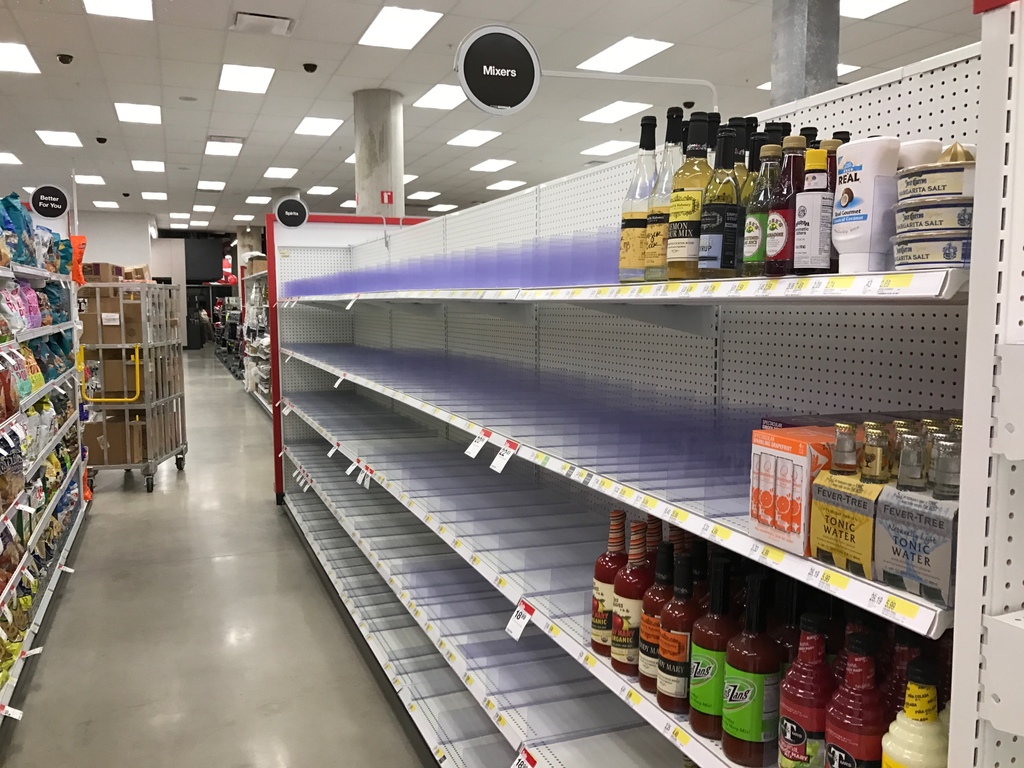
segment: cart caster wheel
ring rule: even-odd
[[[152,493],[154,490],[155,481],[153,476],[147,476],[146,479],[146,488],[148,493]]]
[[[130,474],[132,473],[132,469],[126,469],[124,470],[125,474]]]
[[[185,466],[185,458],[182,454],[176,457],[176,466],[179,471],[184,470]]]

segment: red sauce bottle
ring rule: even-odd
[[[903,709],[906,695],[908,664],[922,654],[920,641],[917,635],[903,627],[897,626],[895,630],[895,640],[892,656],[892,665],[891,672],[881,687],[886,718],[889,725],[896,719],[896,715]]]
[[[767,237],[765,271],[766,276],[783,276],[793,274],[794,267],[795,221],[796,195],[802,191],[805,173],[804,162],[804,154],[806,147],[806,138],[799,136],[788,136],[783,139],[783,161],[778,185],[770,202],[770,209],[767,226],[768,232]]]
[[[783,655],[782,675],[784,675],[797,656],[801,641],[802,633],[800,626],[800,618],[802,610],[803,597],[800,585],[793,580],[785,577],[780,577],[777,582],[776,595],[776,615],[781,615],[782,621],[771,633],[772,638],[780,645]]]
[[[846,623],[844,633],[844,643],[836,657],[833,668],[837,683],[841,683],[845,678],[848,654],[848,644],[851,637],[856,634],[865,633],[870,633],[867,614],[861,609],[851,605],[845,605]]]
[[[834,667],[835,662],[845,645],[845,620],[843,612],[843,603],[832,596],[827,596],[827,612],[829,619],[829,627],[826,642],[826,653],[829,664]]]
[[[740,632],[740,625],[731,612],[729,589],[730,566],[728,558],[716,555],[712,564],[711,604],[709,612],[694,623],[691,636],[690,726],[698,736],[719,740],[722,738],[722,719],[726,653],[729,641]]]
[[[648,515],[647,524],[646,544],[647,548],[647,558],[649,566],[652,570],[656,570],[659,546],[663,538],[663,522],[658,518],[652,515]]]
[[[822,614],[805,613],[800,620],[801,637],[797,656],[785,676],[781,686],[780,705],[780,722],[778,740],[781,765],[796,766],[822,765],[821,757],[825,744],[826,713],[835,688],[835,679],[826,657],[828,619]]]
[[[697,537],[693,542],[689,551],[692,555],[693,589],[693,598],[698,601],[702,611],[702,615],[708,612],[711,603],[708,570],[709,559],[707,541]]]
[[[672,599],[673,591],[674,545],[670,542],[659,543],[657,563],[655,570],[655,582],[646,592],[643,599],[640,635],[639,681],[642,688],[650,692],[657,692],[661,627],[660,618],[664,606]]]
[[[767,580],[762,573],[751,573],[747,578],[745,628],[728,642],[726,657],[726,671],[723,695],[722,748],[727,758],[740,765],[759,768],[775,765],[778,751],[780,670],[782,661],[782,650],[767,632]]]
[[[610,656],[611,650],[612,614],[615,576],[627,564],[627,556],[625,550],[625,525],[626,515],[623,510],[612,510],[607,551],[598,558],[595,565],[592,602],[592,622],[591,645],[595,653],[604,656]]]
[[[825,765],[829,768],[852,766],[859,768],[882,768],[882,739],[888,729],[881,693],[875,681],[875,637],[867,632],[849,636],[846,648],[848,655],[845,678],[833,695],[826,714]]]
[[[681,555],[688,551],[686,533],[683,529],[673,526],[669,526],[669,542],[673,544],[675,556]]]
[[[677,714],[686,714],[689,710],[690,660],[690,642],[693,625],[703,614],[699,601],[695,598],[693,588],[693,559],[691,554],[684,553],[675,557],[674,572],[674,593],[672,599],[663,608],[660,619],[661,631],[659,646],[659,659],[657,689],[657,702],[664,710]]]
[[[639,646],[643,596],[654,581],[654,573],[647,562],[645,541],[647,528],[646,522],[632,522],[630,526],[630,540],[629,559],[627,565],[619,571],[615,578],[614,587],[611,646],[611,665],[617,672],[632,677],[637,677],[639,673]]]

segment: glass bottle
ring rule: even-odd
[[[667,253],[669,220],[674,174],[683,163],[684,157],[683,109],[679,107],[670,107],[667,113],[666,135],[658,182],[651,195],[646,228],[647,238],[644,277],[645,281],[664,281],[667,276]]]
[[[937,688],[939,676],[934,664],[922,658],[914,660],[908,667],[906,693],[902,708],[882,740],[883,766],[897,766],[901,768],[946,768],[949,744],[947,729],[939,717]]]
[[[844,131],[837,131],[833,132],[832,139],[838,140],[841,144],[845,144],[850,142],[851,138],[851,132],[843,130]]]
[[[651,195],[657,184],[658,172],[655,154],[655,143],[656,117],[646,116],[641,119],[641,131],[640,146],[635,171],[624,201],[620,240],[619,275],[620,282],[641,282],[644,278],[647,239],[646,231]]]
[[[833,671],[838,682],[842,681],[845,675],[848,658],[850,652],[849,647],[850,640],[854,635],[870,632],[866,611],[849,604],[844,604],[844,611],[846,619],[843,644],[833,663]]]
[[[657,687],[657,702],[662,709],[677,714],[686,714],[689,710],[690,658],[690,641],[693,625],[703,614],[699,600],[695,598],[693,590],[693,559],[691,554],[680,554],[675,557],[674,585],[673,598],[663,607],[660,618],[661,632],[660,636]]]
[[[907,425],[910,423],[905,420],[896,420],[894,423],[894,429],[895,435],[892,444],[892,451],[890,457],[890,475],[894,478],[898,478],[902,453],[903,441],[906,435],[917,435],[916,427]]]
[[[897,489],[905,491],[923,491],[927,489],[925,445],[925,437],[919,434],[910,432],[898,435],[900,458],[897,480]]]
[[[707,162],[708,140],[707,113],[693,112],[690,118],[687,144],[686,159],[674,175],[667,250],[667,274],[669,280],[691,280],[698,278],[700,238],[700,225],[704,191],[713,172]]]
[[[746,182],[748,171],[746,163],[747,149],[748,143],[747,138],[746,117],[733,117],[728,120],[728,127],[735,131],[735,137],[733,147],[735,162],[734,168],[738,186],[742,190]]]
[[[674,548],[671,542],[660,542],[657,552],[657,562],[655,570],[655,582],[645,593],[643,598],[640,636],[639,681],[642,688],[650,692],[657,692],[659,668],[659,649],[661,629],[660,617],[664,607],[672,597],[674,592],[673,578]]]
[[[648,564],[652,571],[656,569],[659,547],[662,542],[663,534],[663,523],[661,519],[653,515],[649,514],[647,518],[646,548],[647,560]]]
[[[692,558],[693,584],[693,598],[698,601],[701,607],[702,615],[710,609],[711,600],[710,595],[710,583],[708,570],[709,562],[707,540],[697,537],[693,542],[690,551]]]
[[[887,484],[890,479],[889,438],[888,430],[865,428],[865,442],[860,463],[861,480],[866,483],[879,484]]]
[[[757,180],[746,209],[743,252],[742,276],[755,277],[764,275],[767,243],[767,226],[773,197],[779,181],[782,150],[780,146],[772,144],[766,144],[761,147],[759,155],[761,165]]]
[[[892,654],[892,668],[881,687],[887,722],[892,722],[902,707],[905,699],[908,677],[908,665],[922,654],[920,641],[917,635],[902,626],[895,626],[895,641]]]
[[[938,500],[959,500],[960,490],[961,443],[953,439],[942,439],[937,442],[936,447],[937,455],[934,471],[935,483],[933,493],[933,497]]]
[[[833,453],[831,472],[837,475],[855,475],[858,470],[857,425],[849,422],[838,422],[836,426],[836,442]]]
[[[708,140],[709,150],[713,153],[717,146],[718,132],[721,126],[721,114],[717,112],[711,112],[707,114],[709,127],[708,134]],[[709,164],[714,165],[714,156],[709,157]]]
[[[595,564],[592,603],[592,621],[591,644],[592,650],[599,655],[607,657],[611,655],[611,637],[613,617],[614,583],[619,570],[626,566],[628,559],[625,546],[625,527],[626,515],[623,510],[612,510],[607,549],[597,560]]]
[[[796,197],[803,188],[805,140],[799,136],[786,136],[783,140],[783,158],[779,182],[775,189],[768,220],[765,271],[766,276],[783,276],[792,274],[795,239],[794,232]]]
[[[881,766],[882,738],[888,727],[883,708],[881,693],[876,684],[875,676],[874,639],[869,633],[859,633],[851,636],[848,641],[849,658],[844,678],[833,695],[826,713],[826,764],[830,766]]]
[[[748,206],[753,195],[759,176],[761,168],[761,148],[768,142],[766,133],[755,132],[749,139],[748,162],[746,179],[741,188],[740,197],[740,202],[744,209]]]
[[[778,145],[781,147],[783,139],[786,134],[784,134],[782,124],[778,122],[765,122],[765,131],[768,136],[768,144]]]
[[[830,185],[831,190],[835,191],[837,184],[837,173],[838,167],[837,150],[843,143],[835,139],[826,139],[820,141],[819,147],[827,152],[827,167]],[[839,254],[833,243],[831,250],[830,261],[830,273],[837,274],[839,270]]]
[[[796,768],[800,766],[823,766],[826,712],[835,688],[835,679],[826,659],[826,637],[828,621],[823,614],[806,613],[801,616],[799,649],[796,658],[785,675],[780,690],[779,763],[785,768]]]
[[[809,148],[817,139],[818,135],[818,128],[811,126],[805,126],[800,129],[799,135],[805,138],[806,144]]]
[[[777,615],[781,613],[781,623],[771,633],[772,638],[778,643],[782,652],[782,674],[784,675],[798,654],[801,635],[800,620],[802,609],[803,597],[800,584],[791,578],[781,577],[777,581],[776,598],[776,604],[773,613]]]
[[[739,185],[735,173],[734,152],[735,132],[733,128],[720,128],[716,154],[716,168],[705,190],[702,209],[699,266],[699,277],[703,279],[721,277],[734,277],[736,273],[736,256],[740,208],[739,203]]]
[[[829,178],[827,165],[828,157],[826,149],[808,149],[805,156],[804,188],[796,197],[796,210],[794,239],[794,273],[799,275],[824,274],[830,272],[831,264],[832,242],[831,238],[835,180]]]
[[[718,740],[722,739],[722,722],[725,660],[728,643],[740,630],[740,625],[731,613],[729,598],[729,562],[727,558],[716,556],[712,564],[711,606],[709,612],[693,624],[691,640],[690,726],[697,735]]]
[[[627,565],[619,571],[615,578],[611,642],[611,662],[613,669],[621,674],[636,678],[639,673],[639,636],[642,617],[642,602],[644,594],[654,581],[654,574],[647,562],[645,541],[647,524],[643,522],[632,522],[630,526],[630,538],[629,559]]]
[[[759,767],[774,764],[778,752],[780,671],[782,662],[782,649],[766,631],[767,611],[767,582],[762,573],[751,573],[747,580],[747,606],[744,630],[729,641],[726,654],[726,665],[723,695],[722,748],[726,757],[739,765]]]
[[[748,144],[747,148],[748,154],[748,159],[753,149],[751,139],[754,134],[758,132],[759,122],[757,117],[749,116],[745,118],[747,129],[746,133],[748,140]]]

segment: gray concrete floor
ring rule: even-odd
[[[30,662],[35,668],[15,700],[25,711],[24,721],[3,723],[3,768],[104,768],[137,767],[292,768],[373,765],[401,768],[421,764],[348,633],[289,522],[274,504],[270,420],[208,351],[186,353],[189,452],[185,472],[177,473],[172,460],[159,469],[155,493],[147,494],[139,473],[99,472],[92,511],[79,536],[72,559],[76,572],[62,581],[58,599],[50,608],[43,653]]]

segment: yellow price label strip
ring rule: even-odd
[[[854,276],[847,276],[845,277],[834,277],[829,279],[826,284],[826,291],[839,290],[847,290],[852,288],[855,279]]]
[[[918,615],[920,608],[919,606],[897,596],[891,595],[886,598],[884,606],[885,611],[889,612],[907,619],[912,620]]]
[[[601,478],[599,482],[599,486],[601,490],[606,490],[610,489],[613,485],[611,481],[605,478]]]
[[[773,547],[766,545],[761,548],[760,557],[765,560],[771,561],[780,565],[786,555],[783,551]]]
[[[820,580],[822,584],[840,591],[844,591],[848,588],[850,581],[849,577],[827,569],[821,574]]]
[[[722,542],[727,541],[731,536],[733,532],[729,529],[716,524],[712,528],[710,534],[712,537]]]
[[[456,549],[461,548],[462,544],[462,543],[460,539],[456,539],[453,544]]]
[[[584,656],[583,660],[586,666],[590,668],[594,668],[597,664],[597,659],[592,655],[587,652]]]
[[[507,724],[507,722],[503,715],[499,714],[497,717],[496,721],[499,727],[505,727]]]
[[[673,508],[671,514],[672,518],[680,522],[684,522],[689,518],[689,513],[684,510],[677,508]]]
[[[672,729],[672,736],[677,742],[683,746],[687,746],[690,741],[690,737],[679,727],[677,726]]]
[[[553,623],[551,623],[548,628],[549,633],[554,637],[556,637],[562,633],[558,626]]]
[[[498,584],[499,588],[503,588],[507,586],[508,583],[507,580],[503,577],[498,576]]]
[[[656,500],[648,496],[644,496],[641,500],[641,505],[646,508],[651,509],[655,509],[657,505]]]
[[[489,710],[493,710],[496,708],[494,703],[493,702],[490,698],[486,698],[484,703],[486,708]]]
[[[903,288],[908,288],[912,285],[913,274],[906,274],[904,275],[894,275],[883,278],[880,285],[880,289],[885,290]]]
[[[642,702],[642,698],[634,689],[629,689],[627,693],[626,698],[633,706],[637,706]]]
[[[480,563],[480,559],[478,556],[474,554],[471,558],[471,563],[474,565],[479,565]]]
[[[474,683],[474,679],[471,674],[467,674],[464,676],[464,680],[467,685],[472,686]]]

